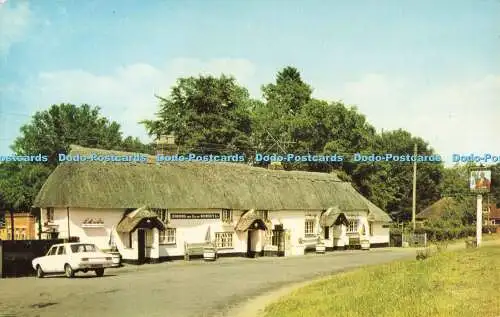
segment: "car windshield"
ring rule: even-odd
[[[98,250],[96,246],[92,244],[75,244],[71,246],[72,253],[76,253],[93,252],[97,252]]]

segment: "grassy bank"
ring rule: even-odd
[[[422,261],[402,261],[375,267],[369,267],[335,276],[330,279],[313,284],[297,291],[277,302],[272,304],[265,309],[264,317],[288,317],[292,316],[329,317],[372,317],[379,316],[390,317],[447,316],[500,317],[500,248],[496,246],[485,246],[478,249],[472,249],[442,253]]]

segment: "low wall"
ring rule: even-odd
[[[54,240],[0,240],[0,278],[27,276],[34,275],[34,270],[31,265],[32,260],[37,257],[44,256],[52,245],[62,243],[68,242],[67,239],[58,239]],[[79,242],[79,237],[72,237],[69,242]]]

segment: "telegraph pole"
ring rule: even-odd
[[[416,192],[417,164],[417,145],[415,142],[414,149],[414,155],[413,174],[413,188],[412,207],[412,215],[413,231],[415,231],[416,227]]]

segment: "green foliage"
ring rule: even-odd
[[[182,78],[177,81],[177,85],[172,88],[170,96],[166,98],[160,97],[160,110],[157,115],[158,119],[142,121],[150,135],[160,135],[175,134],[177,145],[182,146],[183,151],[210,154],[233,153],[240,150],[247,151],[250,147],[251,122],[249,109],[257,106],[250,99],[246,89],[238,86],[234,78],[222,75],[219,79],[212,76]]]
[[[377,162],[375,163],[357,163],[347,167],[351,172],[353,179],[359,190],[380,207],[390,212],[397,212],[396,218],[403,221],[411,219],[412,209],[413,164],[409,162]],[[412,136],[409,132],[400,129],[376,135],[374,145],[363,152],[401,154],[413,154],[415,145],[417,143],[419,155],[431,155],[435,154],[428,144],[420,138]],[[443,164],[431,162],[422,162],[417,164],[417,210],[421,210],[439,198],[439,186],[442,176]]]
[[[38,164],[26,164],[8,162],[0,164],[0,209],[8,209],[30,211],[33,200],[41,187],[52,170],[51,166]]]
[[[130,151],[145,151],[149,148],[136,138],[129,137],[123,140],[119,124],[108,120],[100,114],[100,108],[87,105],[60,104],[51,106],[48,110],[36,112],[29,123],[21,126],[21,134],[14,142],[12,148],[17,155],[45,154],[49,156],[49,164],[8,162],[0,164],[0,207],[11,209],[29,211],[33,200],[47,178],[58,163],[58,153],[67,153],[71,144],[77,144],[82,146],[105,149],[126,149]]]
[[[55,166],[57,163],[57,153],[67,153],[70,144],[78,144],[82,146],[109,149],[118,149],[122,141],[119,123],[114,122],[110,122],[99,114],[100,108],[96,107],[92,108],[85,104],[79,107],[71,104],[61,104],[59,105],[52,105],[48,110],[36,112],[32,118],[31,122],[21,127],[21,136],[16,139],[12,148],[17,154],[26,154],[39,153],[48,154],[50,162]]]

